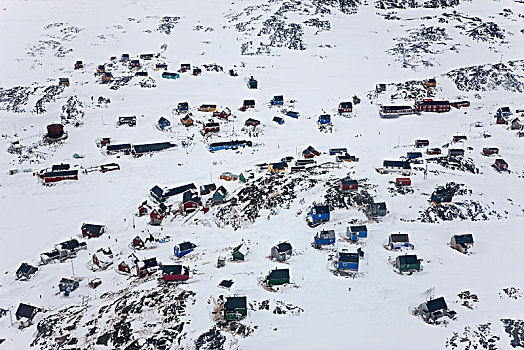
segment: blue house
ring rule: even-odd
[[[180,75],[178,73],[168,72],[163,72],[162,74],[162,78],[171,79],[176,79],[180,78]]]
[[[287,111],[285,115],[293,118],[298,119],[300,115],[299,112],[293,111]]]
[[[407,152],[407,159],[410,160],[420,158],[422,158],[422,153],[420,152]]]
[[[65,278],[62,278],[59,283],[59,291],[65,295],[65,296],[69,296],[70,293],[79,287],[79,282],[77,281]]]
[[[359,263],[359,253],[338,252],[337,257],[337,268],[340,270],[358,271]]]
[[[235,140],[233,141],[220,142],[212,143],[209,146],[209,150],[212,152],[220,150],[226,150],[231,149],[235,150],[241,147],[243,148],[247,146],[250,147],[252,146],[252,142],[243,140],[237,141],[239,140]]]
[[[323,114],[325,115],[320,115],[318,119],[318,123],[322,125],[329,124],[331,123],[331,116],[328,114]]]
[[[177,258],[180,258],[188,254],[193,251],[196,246],[195,244],[187,241],[174,246],[174,253]]]
[[[359,238],[366,238],[368,234],[367,226],[365,225],[360,225],[356,226],[351,226],[347,228],[347,232],[348,238],[352,239],[351,238],[351,235],[355,235]]]
[[[313,223],[317,223],[326,222],[330,220],[330,214],[329,207],[326,205],[317,205],[315,203],[311,209],[311,215]]]
[[[336,241],[335,235],[335,231],[333,230],[324,230],[316,234],[314,238],[314,246],[317,247],[324,245],[330,245],[335,244],[335,239]]]
[[[275,116],[273,119],[273,121],[280,125],[282,125],[286,122],[285,121],[283,118]]]
[[[509,107],[505,106],[507,107],[501,107],[497,109],[496,114],[497,117],[501,116],[502,117],[507,117],[512,115],[512,113]]]
[[[284,103],[284,97],[281,95],[278,95],[274,96],[270,103],[272,105],[283,105]]]
[[[161,117],[158,122],[158,125],[159,129],[164,130],[170,126],[171,125],[170,121],[163,117]]]
[[[189,108],[189,106],[188,102],[179,102],[177,106],[177,112],[180,113],[188,112]]]

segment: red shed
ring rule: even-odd
[[[347,113],[351,113],[352,111],[352,102],[341,102],[338,106],[338,113],[342,113],[340,114]]]
[[[185,281],[189,279],[189,268],[181,265],[162,265],[162,280],[166,282],[177,281]]]
[[[118,266],[118,271],[124,273],[130,273],[131,271],[131,270],[128,264],[124,262],[121,262]]]
[[[484,147],[482,151],[482,154],[487,156],[500,153],[499,152],[499,149],[494,147]]]
[[[133,248],[141,249],[145,247],[145,244],[143,240],[138,236],[137,236],[133,239],[132,244]]]
[[[162,221],[165,216],[164,214],[160,214],[155,208],[150,214],[150,225],[154,225],[156,226],[161,225]]]
[[[252,118],[248,118],[245,122],[245,126],[256,126],[260,125],[260,121]]]
[[[346,192],[357,191],[358,189],[358,182],[357,180],[353,180],[347,177],[342,179],[341,178],[339,188],[341,192]]]
[[[494,162],[494,166],[499,172],[502,171],[507,171],[508,169],[508,165],[504,160],[500,158],[501,159],[496,159],[495,164]]]
[[[220,130],[220,126],[219,123],[215,122],[212,122],[204,124],[203,131],[204,129],[204,133],[217,132],[221,131]]]
[[[396,178],[396,185],[399,186],[410,186],[411,184],[411,179],[409,178]]]

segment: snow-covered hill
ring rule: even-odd
[[[260,349],[273,348],[442,349],[508,349],[524,346],[523,292],[524,156],[516,119],[524,108],[524,10],[520,1],[288,0],[197,1],[25,1],[5,0],[0,7],[0,208],[0,312],[0,349]],[[150,194],[152,187],[171,188],[192,183],[198,188],[211,182],[228,190],[225,203],[212,203],[210,195],[203,195],[200,210],[185,214],[180,209],[182,194],[166,200],[167,213],[160,226],[150,225],[150,211],[161,208]],[[439,113],[422,112],[391,119],[380,118],[380,105],[412,106],[423,99],[470,102],[470,106]],[[179,284],[161,282],[161,270],[145,277],[137,277],[134,262],[151,258],[164,265],[182,264],[190,269],[188,281]],[[135,158],[132,154],[110,154],[96,143],[103,138],[110,138],[111,145],[169,142],[177,146]],[[456,316],[429,325],[417,313],[420,303],[442,296]],[[421,152],[423,157],[411,160],[411,186],[395,186],[399,174],[379,172],[384,160],[406,160],[408,152]],[[80,172],[77,180],[44,185],[36,173],[61,162]],[[71,239],[87,242],[87,247],[60,261],[44,265],[40,255]],[[247,296],[247,316],[238,321],[224,321],[222,311],[226,297]],[[337,270],[336,262],[343,249],[362,252],[357,273]],[[394,266],[396,257],[415,253],[421,262],[422,271],[400,274]],[[315,227],[308,226],[308,214],[315,203],[330,207],[330,220]],[[475,244],[468,255],[450,248],[451,236],[472,233]],[[268,288],[263,281],[273,268],[289,269],[290,283]],[[414,250],[387,250],[390,233],[407,233]],[[336,244],[320,250],[312,246],[313,236],[323,230],[335,230]],[[166,64],[168,72],[177,72],[185,62],[202,69],[201,75],[181,71],[179,79],[164,79],[156,64]],[[281,242],[290,242],[294,253],[285,262],[270,259],[271,248]],[[209,152],[210,143],[248,139],[250,147]],[[436,205],[429,200],[440,185],[454,189],[453,202]],[[30,326],[14,317],[21,302],[39,309]],[[315,164],[292,173],[308,145],[319,151]],[[50,143],[45,139],[48,124],[63,124],[68,138]],[[82,238],[82,223],[103,224],[107,229],[99,238]],[[219,112],[229,107],[233,114],[227,121],[197,109],[201,104],[216,104]],[[194,126],[184,127],[176,110],[179,102],[188,102]],[[347,238],[347,227],[366,224],[369,235],[354,242]],[[338,182],[347,176],[358,181],[359,191],[341,194]],[[263,164],[279,162],[285,157],[293,157],[285,171],[272,175]],[[17,278],[16,271],[23,262],[39,268],[28,280]],[[177,259],[173,247],[186,241],[196,244],[194,251]],[[331,148],[343,148],[359,162],[337,162]],[[63,277],[80,283],[67,297],[57,287]],[[370,203],[386,202],[387,215],[377,217],[368,212]],[[506,124],[496,124],[496,112],[507,105],[513,113]],[[241,244],[249,250],[244,262],[232,261],[232,251]],[[219,122],[220,132],[204,136],[201,131],[207,122]],[[336,110],[340,102],[353,101],[353,112],[341,116]],[[244,176],[247,182],[219,179],[225,171]],[[136,116],[136,126],[116,125],[121,116]],[[494,170],[493,163],[501,157],[509,164],[509,172]],[[144,250],[133,247],[134,237],[150,238]],[[101,64],[112,77],[110,83],[101,83],[103,73],[95,74]],[[111,263],[107,269],[93,267],[93,256]],[[142,67],[134,69],[120,58],[126,53]],[[255,99],[256,108],[240,111],[244,99]],[[119,171],[100,172],[100,165],[118,163]],[[284,95],[284,106],[269,105],[274,95]],[[483,147],[498,147],[499,155],[483,156]],[[319,126],[318,117],[329,113],[331,125]],[[450,149],[464,150],[464,157],[447,157]],[[138,216],[138,207],[147,200],[148,215]],[[172,124],[163,131],[157,125],[161,116]],[[429,147],[415,148],[415,140],[429,140]],[[117,271],[121,262],[129,264],[132,273]],[[251,75],[259,82],[256,90],[247,87]],[[260,126],[244,126],[248,117],[260,121]],[[441,148],[442,156],[427,154],[429,148]],[[70,86],[58,86],[59,78],[69,78]],[[218,287],[223,280],[233,280],[231,288]],[[436,87],[426,87],[424,81],[435,78]],[[286,111],[300,112],[298,120],[286,115]],[[226,257],[225,266],[217,268],[218,257]],[[377,84],[384,84],[385,91],[377,91]],[[74,69],[80,59],[84,68]],[[101,280],[95,289],[88,284]],[[139,55],[153,53],[150,60]],[[281,126],[274,117],[284,118]]]

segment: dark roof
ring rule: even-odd
[[[224,280],[220,282],[219,286],[221,287],[230,288],[233,284],[234,282],[231,280]]]
[[[193,243],[189,242],[186,241],[179,244],[179,251],[184,251],[189,250],[194,248],[196,246]]]
[[[273,99],[276,101],[283,101],[283,95],[275,95]]]
[[[273,118],[273,121],[277,122],[281,122],[283,119],[283,118],[276,116]]]
[[[503,112],[510,112],[510,108],[506,106],[504,107],[500,107],[499,109]]]
[[[271,271],[268,277],[268,280],[281,279],[289,279],[289,269],[276,269]]]
[[[206,123],[205,126],[206,128],[211,127],[218,127],[221,125],[217,122],[209,122],[211,123]]]
[[[163,194],[164,197],[168,197],[177,195],[185,192],[189,190],[196,190],[196,186],[192,183],[191,183],[189,184],[188,184],[180,186],[166,190]]]
[[[409,241],[409,237],[408,234],[391,234],[391,238],[392,242],[407,242]]]
[[[179,275],[186,274],[189,272],[187,268],[184,268],[184,270],[182,265],[162,265],[162,272],[163,274],[172,275]]]
[[[251,142],[250,141],[240,140],[235,140],[233,141],[218,142],[212,143],[211,142],[210,147],[231,146],[230,145],[234,146],[237,145],[250,145]]]
[[[219,195],[224,196],[227,194],[227,190],[222,186],[220,186],[216,191],[213,196],[215,195]]]
[[[216,185],[214,183],[210,183],[212,184],[209,184],[201,186],[201,188],[203,188],[205,190],[212,190],[216,188]]]
[[[25,263],[22,263],[20,267],[17,269],[16,274],[21,274],[25,276],[28,275],[35,273],[38,269],[38,268],[28,264],[24,262]]]
[[[329,213],[329,207],[326,205],[314,205],[313,208],[317,214]]]
[[[75,249],[81,246],[77,239],[72,239],[61,243],[60,244],[60,245],[62,249],[71,250]]]
[[[397,258],[399,261],[400,265],[412,264],[416,264],[419,263],[419,260],[416,255],[401,255],[403,256],[398,256]]]
[[[139,145],[135,145],[133,146],[134,150],[135,153],[139,153],[154,152],[163,150],[174,147],[176,145],[175,144],[168,142],[163,142],[159,143],[156,143]]]
[[[158,266],[158,261],[157,263],[156,257],[151,257],[153,258],[143,259],[144,267],[148,268]]]
[[[57,171],[68,170],[70,169],[70,165],[68,164],[54,164],[56,165],[52,165],[52,171]]]
[[[228,297],[224,306],[224,310],[227,311],[233,311],[237,309],[247,309],[247,297],[243,296],[245,297]]]
[[[341,180],[342,185],[354,185],[358,184],[358,181],[357,180],[351,179],[347,177],[342,179]]]
[[[506,161],[505,161],[501,158],[497,159],[496,158],[496,162],[499,164],[503,165],[507,165]]]
[[[341,108],[352,108],[352,103],[350,102],[341,102],[340,105]]]
[[[243,104],[246,105],[255,105],[255,100],[251,99],[252,100],[244,100]]]
[[[360,225],[356,226],[351,226],[350,228],[352,233],[353,232],[362,232],[366,231],[367,233],[367,226],[365,225]]]
[[[382,109],[385,111],[392,111],[390,112],[399,111],[407,110],[411,110],[414,108],[411,106],[404,106],[391,105],[387,106],[382,106]]]
[[[107,145],[106,151],[113,151],[130,150],[131,148],[131,144],[127,143],[129,144],[113,144]]]
[[[59,283],[61,285],[71,285],[75,283],[75,281],[71,279],[66,278],[62,278]]]
[[[422,105],[449,105],[449,101],[417,101],[417,104]]]
[[[20,303],[17,310],[15,314],[17,318],[25,318],[32,319],[34,315],[37,311],[37,308],[28,304]]]
[[[440,298],[433,299],[429,301],[426,302],[427,307],[429,311],[430,312],[434,312],[439,310],[443,310],[447,309],[447,305],[443,297],[438,297]]]
[[[194,192],[190,190],[189,190],[183,193],[183,203],[186,203],[192,201],[198,203],[200,203],[201,202],[200,197]]]
[[[239,251],[243,244],[241,244],[239,245],[233,249],[233,253],[237,252],[238,251]]]
[[[472,234],[463,234],[461,235],[455,235],[455,242],[458,244],[472,244],[474,243]]]
[[[339,258],[338,257],[339,262],[348,262],[357,263],[359,262],[359,258],[358,253],[342,253],[342,252],[338,254]]]
[[[82,230],[86,229],[89,234],[100,234],[102,230],[105,226],[96,224],[88,224],[84,223],[81,228],[82,228]]]
[[[276,245],[278,252],[286,252],[290,250],[292,250],[292,245],[290,243],[286,242],[283,242]]]
[[[377,203],[372,203],[372,207],[376,210],[387,210],[386,203],[384,202],[379,202]]]
[[[78,175],[78,170],[65,170],[63,171],[57,171],[45,172],[43,176],[46,177],[68,176],[77,175]]]
[[[149,191],[158,197],[161,197],[163,194],[163,190],[158,186],[156,185]]]
[[[383,162],[383,166],[386,167],[397,167],[405,169],[411,169],[410,163],[406,161],[388,160],[384,160]]]
[[[271,163],[271,166],[275,169],[284,169],[288,167],[288,166],[287,162],[285,162],[281,161],[283,162]]]

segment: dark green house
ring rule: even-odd
[[[245,244],[240,244],[240,245],[234,248],[232,253],[232,257],[233,261],[244,261],[247,254],[247,248],[243,245]]]
[[[273,269],[269,274],[266,279],[267,285],[270,286],[277,285],[281,285],[289,283],[290,281],[289,269]]]
[[[224,306],[224,317],[225,321],[238,320],[246,316],[247,316],[247,297],[243,296],[244,297],[228,297]]]
[[[421,269],[421,265],[420,261],[417,257],[417,256],[413,254],[414,255],[404,255],[396,257],[395,266],[399,271],[400,273],[405,272],[420,271]]]

